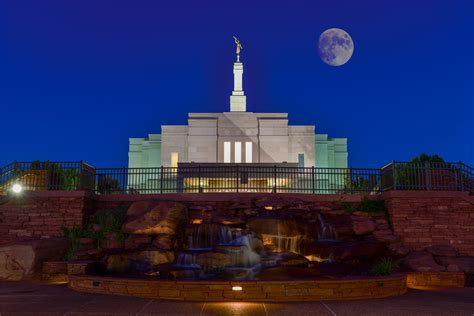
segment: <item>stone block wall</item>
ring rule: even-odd
[[[75,290],[83,292],[132,296],[161,299],[188,301],[245,301],[278,302],[326,300],[347,300],[381,298],[401,295],[406,292],[406,274],[396,274],[391,276],[359,279],[318,280],[258,281],[171,281],[143,280],[82,275],[70,275],[69,287]],[[232,289],[236,286],[240,287],[239,292]]]
[[[75,225],[82,225],[84,216],[93,208],[93,201],[85,192],[77,191],[44,191],[40,192],[32,192],[28,195],[16,200],[12,200],[0,206],[0,245],[26,240],[43,239],[54,237],[62,236],[62,227],[71,227]]]
[[[412,272],[407,274],[407,288],[432,287],[445,287],[449,288],[464,287],[465,283],[465,276],[463,272]]]
[[[400,237],[402,244],[414,250],[422,250],[427,247],[434,245],[449,245],[458,250],[460,255],[465,256],[474,256],[474,197],[465,192],[419,191],[391,191],[382,195],[390,214],[394,234]]]

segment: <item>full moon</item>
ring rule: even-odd
[[[336,28],[332,28],[325,31],[320,35],[318,45],[318,50],[320,57],[322,61],[329,65],[334,66],[339,66],[343,65],[349,61],[353,53],[354,48],[354,44],[349,34],[345,31],[341,29]]]

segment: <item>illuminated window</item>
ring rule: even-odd
[[[304,153],[299,153],[298,156],[298,167],[303,168],[304,166]]]
[[[231,143],[229,142],[224,142],[224,163],[230,163],[231,161]]]
[[[178,152],[172,152],[171,155],[171,167],[177,168],[176,167],[178,166],[178,161],[179,157]]]
[[[241,163],[242,151],[242,146],[241,142],[235,142],[235,163]]]
[[[245,145],[245,162],[248,163],[252,163],[252,142],[246,142]]]

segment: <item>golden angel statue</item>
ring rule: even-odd
[[[241,42],[234,36],[233,36],[235,44],[236,44],[236,50],[237,58],[237,62],[240,62],[240,54],[242,47],[243,49]]]

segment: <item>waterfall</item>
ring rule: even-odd
[[[233,261],[233,266],[249,267],[253,267],[256,265],[260,264],[260,259],[261,261],[260,255],[253,251],[251,244],[251,238],[255,238],[250,235],[244,235],[234,240],[229,244],[232,246],[239,246],[240,250],[235,252],[232,259]]]
[[[333,226],[325,221],[322,215],[318,213],[318,216],[320,224],[320,228],[319,233],[318,240],[337,240],[337,233]]]
[[[191,233],[188,237],[188,249],[193,250],[206,249],[210,249],[214,246],[221,245],[225,245],[231,242],[233,238],[231,229],[228,226],[212,224],[202,224],[192,227]]]
[[[213,275],[222,273],[229,275],[236,279],[246,279],[253,278],[256,273],[260,270],[260,255],[253,250],[252,245],[255,244],[253,235],[247,234],[240,229],[235,229],[231,230],[228,226],[213,224],[202,224],[191,228],[188,235],[188,249],[178,255],[175,266],[180,268],[200,271],[199,278],[206,278]],[[222,265],[212,263],[198,264],[198,255],[207,253],[225,254],[226,263]]]
[[[176,265],[177,267],[186,268],[190,268],[192,269],[199,268],[199,266],[196,262],[196,253],[190,253],[184,252],[179,254],[176,261]]]
[[[262,237],[264,245],[272,245],[276,246],[275,252],[292,252],[297,254],[301,253],[301,246],[304,236],[300,235],[290,237],[278,235],[262,234]]]

